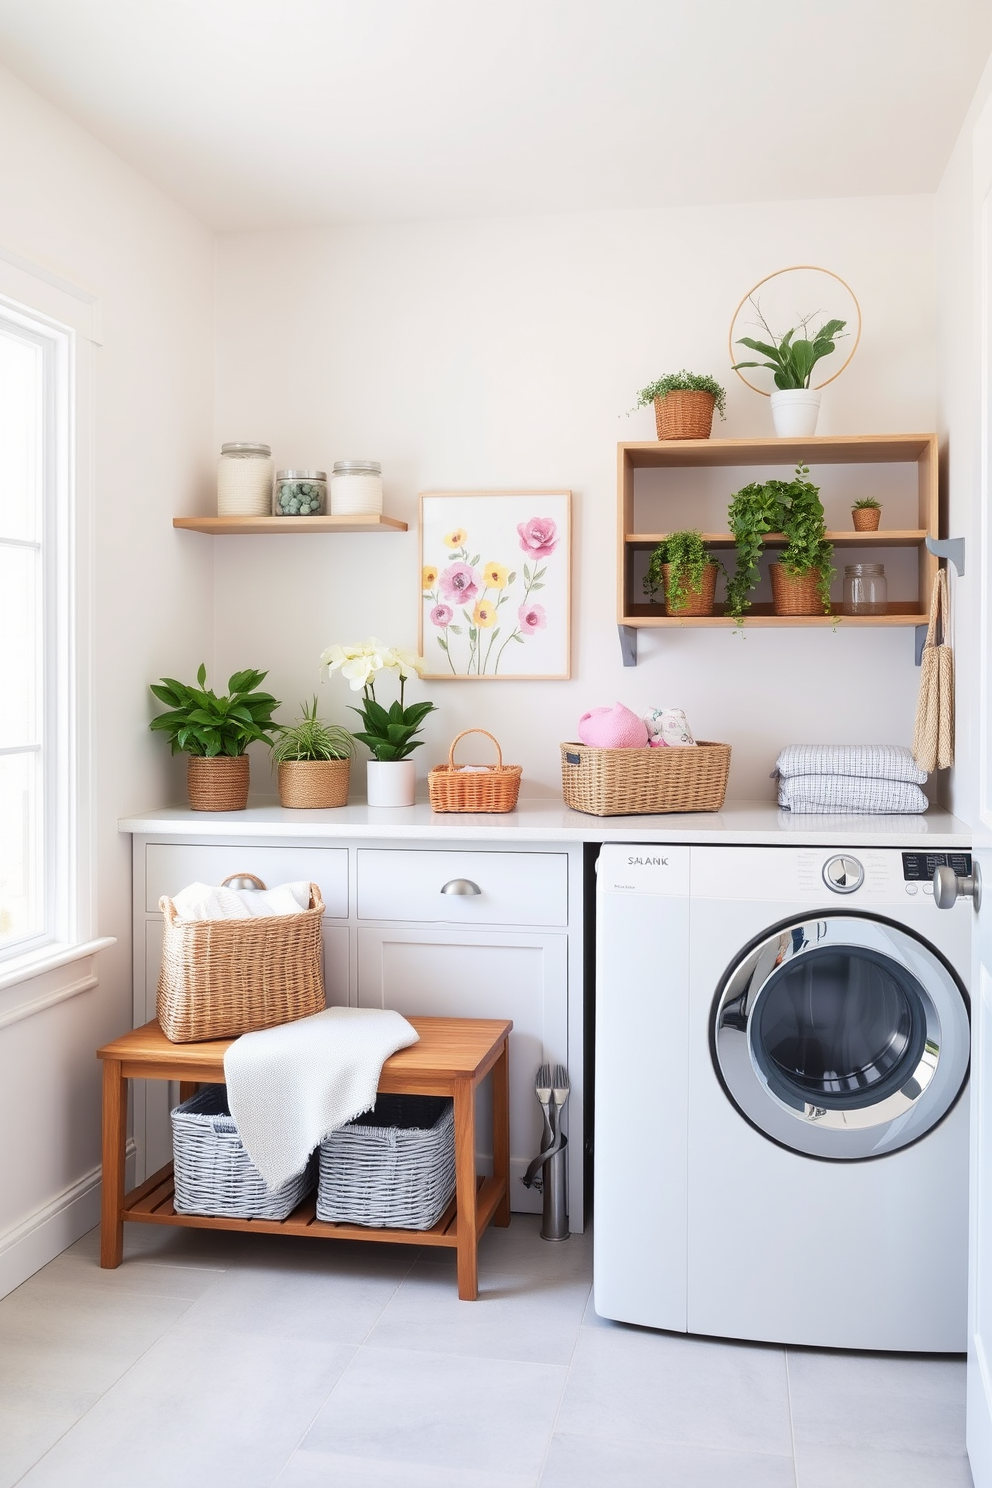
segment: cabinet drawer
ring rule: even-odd
[[[226,876],[236,873],[254,873],[269,887],[286,882],[305,880],[319,884],[327,917],[346,918],[348,914],[348,849],[263,847],[257,846],[210,846],[147,844],[145,852],[146,910],[157,910],[161,895],[173,896],[188,884],[197,881],[219,885]]]
[[[434,922],[461,925],[487,924],[564,926],[567,922],[567,858],[565,854],[358,849],[358,918],[368,920]],[[445,884],[466,879],[480,889],[479,894],[442,893]]]

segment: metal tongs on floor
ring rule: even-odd
[[[563,1240],[569,1237],[566,1202],[564,1150],[568,1140],[561,1128],[561,1114],[569,1094],[569,1083],[565,1066],[556,1064],[552,1078],[550,1066],[544,1063],[539,1069],[535,1083],[535,1093],[542,1108],[544,1123],[541,1152],[530,1164],[522,1179],[524,1186],[536,1188],[543,1195],[543,1216],[541,1237],[546,1240]]]

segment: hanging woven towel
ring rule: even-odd
[[[912,753],[917,763],[929,772],[950,767],[953,762],[954,730],[954,693],[953,654],[947,639],[949,632],[949,606],[945,570],[938,570],[933,583],[930,617],[922,658],[920,688]],[[940,643],[936,642],[939,628]]]

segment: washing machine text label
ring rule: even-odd
[[[629,866],[669,866],[669,859],[666,857],[648,856],[649,857],[631,856],[627,860]]]

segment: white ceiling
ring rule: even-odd
[[[990,0],[0,0],[0,60],[212,227],[223,230],[352,221],[451,217],[933,191],[992,47]]]

